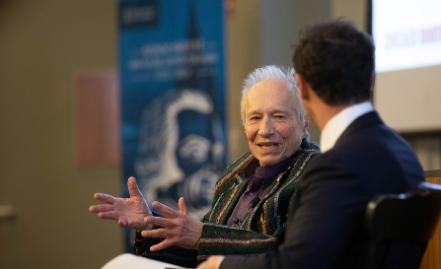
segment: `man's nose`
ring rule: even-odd
[[[272,120],[268,117],[264,117],[264,118],[261,122],[259,130],[259,134],[263,136],[269,136],[273,134],[274,134],[274,128]]]

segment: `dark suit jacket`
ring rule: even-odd
[[[220,268],[292,268],[296,269],[345,268],[363,268],[368,245],[367,230],[364,224],[365,210],[369,200],[379,194],[405,192],[420,182],[424,180],[422,169],[409,145],[391,129],[384,125],[376,112],[370,112],[360,117],[348,126],[332,149],[311,161],[304,173],[304,179],[299,186],[299,192],[291,202],[289,214],[283,240],[276,249],[265,254],[249,256],[228,256],[223,262]]]

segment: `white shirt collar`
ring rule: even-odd
[[[325,152],[332,149],[338,139],[345,130],[354,120],[363,115],[373,110],[372,104],[368,100],[348,107],[341,111],[330,119],[325,125],[321,133],[320,144],[321,152]]]

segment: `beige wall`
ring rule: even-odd
[[[261,46],[261,61],[260,65],[267,65],[272,64],[289,67],[292,66],[292,52],[302,29],[312,24],[324,21],[330,18],[330,2],[327,0],[317,0],[313,1],[307,0],[261,0],[260,40]],[[319,139],[319,131],[312,121],[308,124],[312,142],[318,143]]]
[[[0,183],[0,205],[8,204],[13,205],[18,214],[12,219],[0,219],[0,261],[0,268],[99,268],[106,261],[122,251],[122,240],[121,231],[115,224],[99,221],[86,211],[92,201],[91,194],[99,190],[114,193],[119,193],[119,167],[104,166],[76,167],[74,161],[74,118],[73,114],[74,74],[80,70],[116,70],[116,60],[115,1],[88,1],[84,0],[68,1],[44,0],[32,1],[15,0],[0,2]]]
[[[242,83],[247,74],[260,65],[260,49],[261,51],[259,24],[260,20],[260,1],[235,1],[234,10],[227,18],[227,60],[226,58],[228,88],[227,99],[227,109],[229,124],[229,139],[228,141],[230,160],[237,158],[248,149],[240,117],[240,100]]]
[[[363,30],[367,29],[367,0],[331,0],[331,18],[342,18],[350,21],[354,23],[358,28]]]

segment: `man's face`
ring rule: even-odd
[[[268,79],[255,84],[249,91],[245,97],[245,116],[244,125],[245,131],[248,141],[249,148],[252,154],[259,162],[260,166],[268,166],[276,164],[290,156],[296,151],[300,144],[304,133],[304,124],[299,122],[295,109],[294,94],[287,89],[286,83],[278,79]]]

